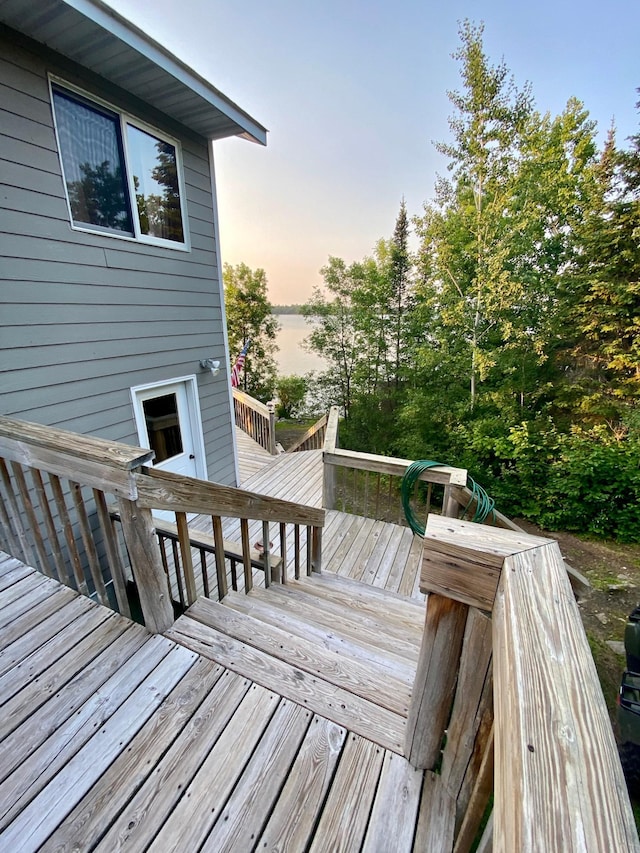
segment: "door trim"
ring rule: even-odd
[[[163,387],[182,383],[185,387],[187,403],[192,434],[192,442],[196,457],[195,462],[197,478],[208,480],[203,430],[199,400],[197,379],[195,375],[187,375],[130,387],[135,422],[139,440],[143,447],[147,442],[147,434],[143,410],[138,398],[139,393],[157,389],[161,391]]]

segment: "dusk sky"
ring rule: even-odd
[[[108,0],[110,5],[176,54],[269,129],[267,148],[234,138],[215,144],[223,261],[265,268],[272,303],[304,302],[321,279],[319,271],[331,254],[351,262],[371,253],[379,237],[390,238],[403,195],[411,215],[420,213],[424,200],[432,198],[436,174],[446,172],[446,160],[434,150],[433,141],[447,140],[451,107],[446,90],[460,87],[458,65],[450,56],[458,46],[458,21],[466,18],[485,25],[484,47],[494,65],[503,57],[519,88],[529,80],[538,110],[557,115],[572,95],[580,99],[597,122],[601,143],[613,118],[621,141],[638,130],[637,89],[640,85],[640,3],[631,0],[596,3],[592,0],[540,0],[534,3],[458,0],[442,3],[413,0],[386,2],[347,0],[153,0]]]

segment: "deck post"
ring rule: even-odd
[[[323,500],[322,504],[325,509],[334,509],[336,504],[336,477],[337,471],[335,465],[327,461],[326,456],[333,454],[338,445],[339,410],[337,406],[333,406],[330,410],[326,429],[323,453]]]
[[[437,594],[430,594],[427,601],[425,626],[408,716],[404,754],[413,767],[420,769],[433,769],[438,759],[453,700],[465,627],[469,608],[464,604]]]
[[[275,428],[275,404],[273,401],[269,401],[267,405],[269,417],[269,424],[268,428],[269,432],[268,438],[269,452],[273,455],[277,455]]]
[[[173,624],[174,618],[167,578],[164,571],[156,538],[154,524],[151,510],[140,506],[134,501],[118,497],[118,506],[125,542],[130,556],[131,566],[138,590],[145,626],[153,633],[163,633]]]

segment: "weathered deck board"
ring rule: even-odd
[[[269,851],[304,850],[323,806],[326,794],[329,789],[348,732],[325,718],[315,715],[301,748],[287,776],[287,780],[269,819],[256,845],[256,849]]]
[[[189,617],[205,624],[226,635],[267,653],[271,656],[311,675],[315,675],[336,686],[398,714],[407,714],[411,685],[388,670],[386,672],[362,659],[351,659],[343,648],[340,653],[332,649],[328,649],[302,636],[295,636],[280,627],[257,620],[251,616],[217,603],[201,599],[188,610]]]
[[[286,599],[286,607],[291,612],[312,621],[330,631],[338,630],[346,636],[356,641],[361,641],[390,655],[396,655],[399,659],[398,663],[417,663],[419,648],[412,639],[396,637],[388,634],[383,620],[355,612],[349,614],[348,622],[344,617],[345,610],[334,602],[287,585],[271,587],[269,593],[275,598]]]
[[[415,769],[402,757],[386,753],[363,848],[363,853],[375,853],[392,850],[396,853],[411,853],[416,819],[419,807],[423,777],[423,773]]]
[[[25,851],[118,850],[252,850],[352,849],[368,840],[375,850],[394,818],[383,811],[387,795],[405,826],[401,836],[412,834],[413,786],[397,754],[404,742],[405,718],[302,670],[260,654],[247,643],[207,637],[196,643],[175,644],[180,637],[152,637],[145,629],[54,582],[26,586],[27,605],[0,629],[0,845],[0,849]],[[375,624],[378,605],[387,598],[377,589],[358,595],[359,585],[345,581],[354,618]],[[0,575],[19,585],[33,574],[0,556]],[[345,579],[323,577],[319,609],[332,613],[332,587]],[[315,713],[309,697],[319,695],[333,718]],[[197,654],[215,646],[224,650],[220,664]],[[418,625],[422,608],[411,603],[407,627]],[[248,675],[232,673],[221,665],[239,660]],[[389,596],[391,611],[400,607],[400,598]],[[41,587],[47,594],[34,600],[32,591]],[[268,685],[260,686],[261,669],[268,674]],[[293,649],[297,638],[284,629]],[[361,643],[364,674],[367,652]],[[9,606],[26,599],[13,596]],[[381,696],[390,685],[380,684]]]
[[[386,748],[401,754],[403,750],[406,725],[405,718],[361,698],[318,677],[310,675],[261,651],[221,633],[186,616],[182,616],[168,632],[167,636],[199,653],[289,699],[322,714],[340,725],[348,726]]]
[[[88,849],[92,840],[101,837],[109,828],[112,817],[127,805],[149,777],[175,739],[186,730],[199,737],[208,717],[205,701],[223,672],[222,668],[201,657],[164,701],[155,714],[148,719],[136,736],[85,796],[80,801],[50,837],[42,851],[62,851]],[[184,752],[189,748],[183,737],[181,744]],[[209,696],[209,709],[211,709],[211,696]]]
[[[287,599],[282,599],[264,590],[254,588],[248,595],[240,593],[229,593],[224,600],[225,606],[251,616],[256,620],[278,627],[286,631],[295,638],[302,638],[313,642],[321,647],[354,660],[361,660],[369,665],[374,665],[383,674],[387,672],[396,679],[401,679],[408,687],[414,683],[416,667],[415,662],[408,662],[394,653],[390,655],[377,647],[367,643],[358,635],[347,636],[342,625],[339,631],[334,631],[312,621],[311,614],[306,613],[296,616],[287,605]]]
[[[310,849],[311,853],[334,853],[360,850],[365,836],[370,810],[374,800],[385,752],[373,744],[351,733],[348,739],[321,817]]]
[[[282,700],[278,706],[239,781],[202,849],[211,853],[231,852],[244,853],[254,847],[255,839],[268,818],[276,800],[283,780],[287,778],[288,771],[306,734],[312,715],[309,711],[296,704]]]
[[[242,430],[236,427],[235,434],[238,457],[238,466],[240,478],[240,485],[242,485],[253,476],[266,466],[271,464],[274,458],[271,454],[255,441],[246,433]]]

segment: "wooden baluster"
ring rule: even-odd
[[[380,517],[379,512],[380,492],[381,486],[381,474],[378,472],[376,476],[376,486],[375,509],[375,519],[379,520]]]
[[[281,579],[283,584],[287,584],[287,556],[286,533],[286,524],[281,522],[279,526],[280,540],[280,547],[282,564]]]
[[[232,586],[232,591],[237,591],[238,588],[237,583],[237,570],[236,572],[237,562],[233,555],[230,559],[231,576]]]
[[[187,595],[188,605],[193,604],[197,598],[197,592],[191,550],[189,531],[186,512],[176,512],[175,514],[178,531],[179,541]]]
[[[300,575],[300,526],[297,524],[295,524],[294,529],[294,573],[295,579],[299,579]]]
[[[21,551],[19,542],[14,532],[5,500],[1,489],[0,492],[0,520],[5,538],[5,541],[2,546],[10,553],[17,556]]]
[[[312,526],[306,526],[306,572],[307,576],[311,576],[312,570],[313,551],[312,550],[313,545],[312,538]]]
[[[109,607],[109,601],[97,554],[80,484],[69,481],[83,544],[90,570],[96,594],[101,604]]]
[[[353,488],[352,507],[351,512],[358,515],[358,508],[359,504],[358,499],[358,470],[355,468],[353,468]]]
[[[270,554],[269,534],[269,523],[263,520],[262,525],[263,559],[265,574],[265,586],[268,587],[271,581],[279,582],[279,572],[277,566],[272,566]]]
[[[368,507],[369,485],[369,472],[365,471],[363,472],[364,482],[364,510],[362,514],[364,517],[368,517]]]
[[[220,517],[213,515],[212,520],[215,549],[216,569],[218,592],[219,601],[227,595],[228,590],[224,549],[222,522]]]
[[[40,529],[40,525],[31,498],[22,467],[18,462],[11,462],[12,472],[19,491],[24,509],[26,513],[31,533],[33,537],[41,571],[48,577],[53,577],[53,572],[51,568],[45,544]]]
[[[322,527],[312,527],[312,544],[311,567],[312,571],[316,573],[321,573],[322,567]]]
[[[75,581],[76,589],[83,594],[88,596],[88,591],[80,557],[77,549],[74,535],[60,481],[56,475],[50,475],[50,482],[59,517],[62,525]],[[68,573],[69,585],[74,586],[71,577]]]
[[[131,619],[130,605],[126,594],[126,586],[123,569],[113,523],[110,518],[104,493],[94,488],[93,493],[100,525],[102,532],[110,572],[119,612]]]
[[[241,533],[241,538],[243,559],[245,594],[249,592],[253,586],[253,573],[251,561],[251,550],[249,534],[248,519],[240,519]]]
[[[203,584],[203,588],[205,597],[210,598],[210,591],[209,586],[208,573],[206,561],[206,553],[204,549],[200,547],[199,551],[200,557],[201,572]]]
[[[180,603],[182,610],[185,610],[187,606],[182,576],[182,572],[180,564],[178,548],[178,542],[172,537],[171,544],[174,567],[174,571],[176,579]]]
[[[4,459],[0,459],[0,475],[5,488],[8,514],[11,528],[19,544],[19,552],[17,555],[26,563],[35,568],[36,566],[36,559],[22,522],[20,511],[14,492],[9,472],[6,466]]]

